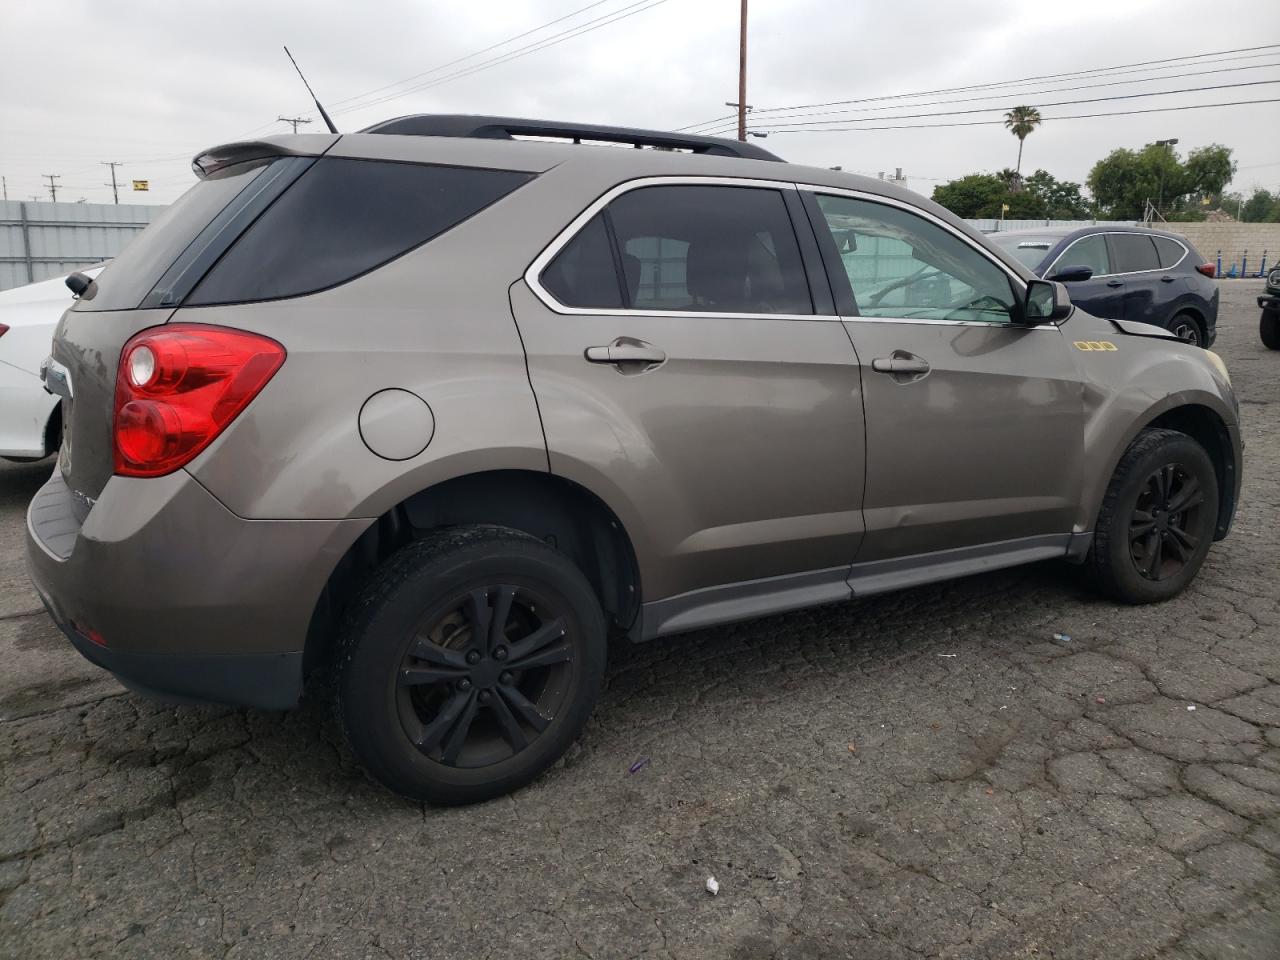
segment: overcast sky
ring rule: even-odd
[[[46,0],[5,5],[0,66],[0,166],[11,200],[49,195],[42,174],[60,175],[59,200],[110,201],[108,160],[121,160],[122,202],[169,202],[194,182],[188,164],[195,151],[221,142],[288,129],[276,116],[314,117],[315,109],[280,48],[288,43],[341,130],[351,131],[392,116],[425,112],[492,113],[671,129],[723,116],[737,92],[738,0],[607,0],[562,21],[472,59],[429,71],[586,7],[590,0],[532,0],[524,3],[386,0],[352,3],[221,0],[217,3]],[[1263,0],[1221,17],[1202,0],[1078,0],[1070,4],[999,0],[907,4],[850,0],[751,0],[748,100],[759,109],[906,94],[1280,43],[1280,5]],[[1061,178],[1084,181],[1092,163],[1113,149],[1176,136],[1180,151],[1215,142],[1231,146],[1239,166],[1235,187],[1280,186],[1280,103],[1053,122],[1053,115],[1280,98],[1280,83],[1072,106],[1040,107],[1047,121],[1025,143],[1024,173],[1042,167]],[[773,131],[764,145],[789,160],[871,173],[902,167],[911,187],[928,194],[941,179],[1014,165],[1018,143],[1001,125],[781,134],[782,115],[759,113],[751,127]],[[1280,80],[1280,51],[1233,55],[1224,63],[1167,67],[1163,74],[1216,69],[1224,72],[1054,93],[1049,88],[1155,77],[1161,72],[1042,81],[1004,88],[971,102],[925,106],[929,101],[976,97],[975,91],[858,104],[857,126],[991,120],[997,113],[870,122],[866,118],[1051,102],[1211,85]],[[463,77],[454,74],[601,17],[616,21]],[[434,85],[365,107],[369,92],[423,73],[417,80],[377,92],[385,97],[434,80]],[[150,180],[149,194],[127,189],[133,178]]]

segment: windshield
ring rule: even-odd
[[[1009,234],[994,234],[987,237],[997,245],[1011,254],[1023,264],[1034,271],[1042,264],[1050,249],[1058,242],[1056,238],[1040,238]]]

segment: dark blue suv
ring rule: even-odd
[[[1136,227],[1092,226],[1083,228],[1051,228],[993,233],[989,238],[1032,269],[1040,277],[1067,283],[1072,302],[1097,317],[1141,322],[1164,327],[1189,343],[1209,348],[1215,340],[1219,298],[1214,265],[1206,261],[1183,236]]]

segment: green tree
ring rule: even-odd
[[[963,218],[1000,218],[1002,204],[1008,204],[1006,219],[1079,219],[1089,216],[1088,204],[1080,194],[1080,184],[1057,180],[1045,170],[1039,169],[1022,182],[1019,189],[1014,190],[1017,172],[1007,168],[995,174],[975,173],[935,187],[933,199]]]
[[[1235,167],[1230,148],[1215,144],[1192,151],[1184,164],[1180,161],[1176,152],[1165,145],[1150,144],[1139,151],[1123,148],[1115,150],[1093,166],[1087,181],[1097,205],[1114,219],[1136,219],[1142,216],[1148,201],[1158,205],[1169,219],[1203,218],[1200,200],[1219,194],[1234,174]]]
[[[999,217],[1001,204],[1009,194],[1007,184],[994,174],[974,173],[935,187],[931,198],[957,215],[964,218],[984,218]]]
[[[1029,106],[1016,106],[1005,114],[1004,124],[1019,141],[1017,164],[1014,173],[1020,175],[1020,166],[1025,138],[1042,123],[1042,119],[1037,108]]]
[[[1253,192],[1239,209],[1241,210],[1241,219],[1246,222],[1280,222],[1280,191],[1274,194],[1263,188],[1255,188]]]
[[[1039,200],[1042,211],[1035,215],[1051,219],[1083,219],[1088,217],[1090,213],[1089,205],[1080,192],[1081,184],[1068,181],[1059,181],[1043,169],[1038,169],[1025,180],[1025,191]]]

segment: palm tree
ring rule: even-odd
[[[1020,180],[1020,166],[1024,140],[1042,121],[1038,109],[1030,106],[1016,106],[1005,114],[1004,124],[1019,141],[1019,147],[1017,165],[1015,172]]]

